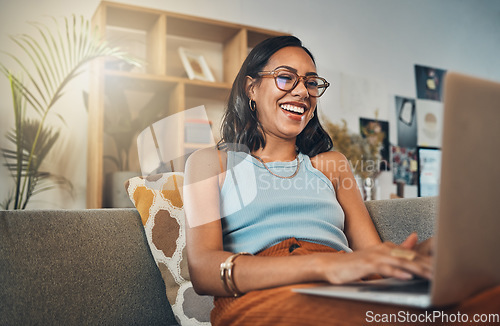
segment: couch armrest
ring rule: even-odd
[[[381,238],[385,241],[391,241],[395,243],[400,243],[412,232],[417,232],[420,240],[424,240],[432,236],[434,229],[434,222],[437,211],[437,197],[424,197],[420,198],[398,199],[370,201],[364,202]]]
[[[165,286],[149,249],[138,212],[134,209],[104,209],[100,210],[52,210],[0,211],[0,325],[98,325],[177,325],[165,295]]]

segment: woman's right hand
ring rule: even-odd
[[[341,284],[355,281],[378,274],[384,277],[393,277],[399,279],[406,280],[411,279],[415,276],[430,279],[432,276],[432,268],[430,256],[405,248],[405,244],[399,245],[389,242],[385,242],[369,248],[345,254],[334,254],[335,258],[330,254],[319,254],[319,265],[320,271],[326,281],[333,284]]]

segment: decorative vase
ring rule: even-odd
[[[374,200],[379,200],[380,195],[379,182],[377,178],[369,177],[368,177],[363,180],[364,191],[365,193],[365,201]]]
[[[378,179],[373,177],[369,177],[363,178],[361,177],[356,175],[355,178],[363,199],[365,201],[375,200],[379,200],[380,198],[380,188]]]

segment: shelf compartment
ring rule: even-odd
[[[167,16],[167,34],[181,37],[201,40],[218,43],[224,43],[238,33],[240,29],[240,27],[233,24],[225,23],[199,17],[195,17],[179,14],[169,13]]]
[[[195,80],[190,80],[186,78],[179,77],[165,76],[109,70],[105,72],[107,86],[109,87],[158,92],[164,92],[171,93],[180,83],[185,87],[185,96],[193,96],[226,102],[228,98],[232,85],[228,83],[210,82]],[[187,109],[185,107],[181,109]]]
[[[115,85],[113,87],[121,87],[131,89],[153,91],[157,92],[159,91],[172,90],[180,80],[178,78],[151,74],[120,71],[106,70],[105,74],[107,83]]]
[[[104,1],[100,4],[106,8],[106,21],[107,25],[122,27],[146,31],[150,30],[154,25],[157,20],[163,13],[152,9]]]
[[[166,41],[167,46],[166,51],[166,57],[167,75],[187,78],[187,74],[181,59],[179,52],[179,48],[183,48],[189,51],[203,56],[210,70],[216,81],[220,82],[223,81],[223,70],[224,72],[222,53],[223,44],[215,42],[211,42],[197,39],[191,39],[167,34]]]
[[[130,34],[129,39],[116,42],[118,46],[122,47],[148,64],[141,68],[143,71],[156,74],[165,74],[166,67],[164,62],[165,54],[165,34],[166,24],[165,15],[161,12],[149,9],[113,3],[103,2],[101,5],[101,10],[104,14],[105,20],[103,29],[106,33],[106,37],[112,42],[115,35],[123,35],[126,31]]]
[[[190,109],[204,104],[207,118],[211,123],[215,143],[220,137],[219,132],[220,124],[234,78],[248,53],[259,42],[269,37],[284,34],[258,28],[125,4],[106,1],[102,1],[93,16],[92,23],[103,37],[112,42],[116,39],[125,41],[118,45],[133,55],[145,61],[144,67],[138,69],[122,63],[100,60],[91,65],[91,83],[89,89],[89,122],[87,164],[87,208],[102,208],[103,200],[104,175],[118,169],[109,156],[118,155],[117,136],[111,134],[111,128],[123,127],[128,121],[147,116],[149,120],[140,125],[132,128],[132,134],[136,134],[143,127],[147,130],[148,126],[174,114],[185,116]],[[204,56],[217,82],[187,79],[178,51],[181,46],[199,53]],[[163,135],[175,149],[172,149],[176,171],[182,171],[186,158],[192,151],[211,145],[188,142],[184,137],[184,123],[174,123],[177,127],[168,129],[176,135]],[[132,143],[128,150],[128,169],[138,171],[138,158],[136,142],[128,134],[127,142]],[[152,116],[151,111],[158,113]]]

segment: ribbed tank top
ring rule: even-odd
[[[281,179],[269,173],[262,163],[247,153],[228,151],[227,170],[221,193],[221,211],[224,249],[231,252],[249,252],[254,254],[286,239],[294,237],[300,240],[323,244],[338,250],[351,251],[344,233],[344,212],[337,200],[334,188],[330,180],[321,172],[313,167],[309,157],[300,153],[297,157],[300,161],[300,169],[295,177],[288,179]],[[282,176],[290,176],[296,171],[297,160],[289,162],[271,162],[266,164],[271,171]]]

